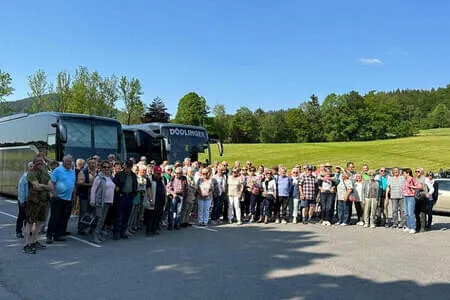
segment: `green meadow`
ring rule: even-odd
[[[397,166],[414,168],[419,167],[434,171],[450,168],[450,153],[448,149],[450,145],[450,128],[421,131],[418,135],[412,137],[396,139],[359,142],[310,143],[296,144],[224,144],[224,155],[220,158],[218,154],[218,150],[215,145],[211,145],[213,160],[226,160],[231,164],[238,159],[242,163],[249,159],[255,165],[262,164],[267,167],[280,164],[291,168],[297,163],[302,164],[310,163],[314,165],[329,162],[334,166],[339,165],[343,166],[349,161],[353,161],[358,170],[364,162],[371,168],[376,169],[382,166],[389,167]],[[206,154],[199,159],[206,160]]]

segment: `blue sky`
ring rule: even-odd
[[[241,106],[246,106],[253,110],[259,107],[268,110],[296,107],[315,93],[321,101],[330,93],[345,93],[354,89],[363,94],[371,90],[385,91],[394,89],[443,87],[450,83],[450,1],[390,0],[366,1],[239,0],[213,0],[105,1],[7,1],[2,2],[0,13],[0,69],[12,74],[15,93],[9,100],[24,98],[28,94],[27,77],[42,68],[53,82],[60,70],[74,71],[80,64],[107,76],[113,74],[139,78],[143,87],[143,100],[147,104],[158,95],[163,99],[170,113],[175,114],[179,98],[192,90],[206,98],[209,106],[224,104],[228,113],[233,113]]]

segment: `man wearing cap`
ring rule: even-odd
[[[116,185],[116,191],[118,195],[117,199],[118,201],[116,208],[116,217],[115,221],[114,234],[113,238],[117,240],[120,238],[127,239],[128,237],[126,234],[129,217],[131,212],[134,198],[137,194],[137,176],[131,170],[133,166],[133,161],[127,160],[124,165],[124,170],[116,174],[114,178],[114,182]]]
[[[315,210],[315,205],[316,205],[315,201],[317,193],[318,187],[317,179],[313,174],[313,165],[307,165],[305,173],[301,175],[299,182],[300,200],[301,198],[302,214],[303,224],[307,224],[307,211],[309,216],[309,222],[312,222],[313,215]]]

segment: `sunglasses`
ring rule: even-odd
[[[417,170],[414,172],[419,173],[422,171]]]
[[[210,173],[202,173],[202,175],[208,175]]]
[[[177,175],[181,175],[183,173],[179,172],[174,173]]]
[[[380,170],[380,172],[385,172],[385,170]]]

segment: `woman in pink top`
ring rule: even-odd
[[[414,195],[416,189],[421,189],[422,187],[416,180],[413,176],[412,169],[408,168],[403,171],[404,179],[405,177],[405,182],[403,186],[402,193],[404,198],[405,206],[405,212],[407,224],[407,228],[405,228],[405,231],[408,231],[413,234],[416,233],[416,229],[415,208],[415,199]]]

